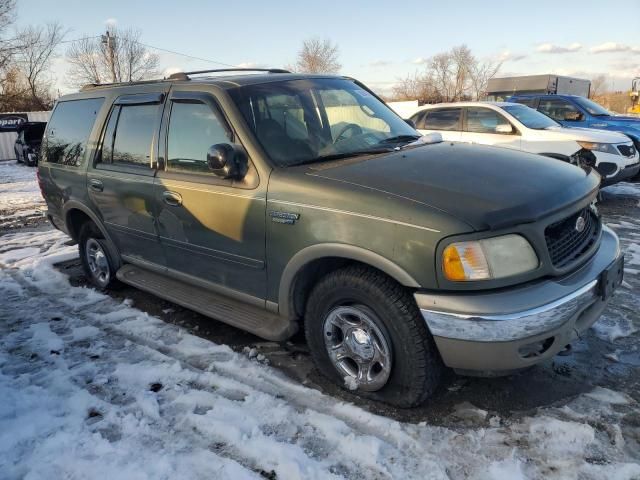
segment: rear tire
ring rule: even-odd
[[[343,388],[355,391],[362,396],[403,408],[412,407],[422,403],[434,392],[439,383],[443,369],[443,365],[435,344],[411,294],[394,280],[379,272],[363,266],[349,266],[328,274],[317,283],[308,299],[305,316],[305,332],[308,345],[316,366],[322,374]]]
[[[96,226],[92,222],[88,221],[81,226],[78,239],[80,258],[84,272],[88,280],[99,290],[103,291],[117,288],[121,285],[116,276],[117,267],[118,263],[112,258],[108,242]]]

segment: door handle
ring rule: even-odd
[[[165,191],[162,195],[165,203],[171,206],[178,206],[182,205],[182,196],[178,193],[169,191]]]
[[[92,179],[90,181],[90,188],[95,191],[100,192],[102,192],[104,188],[104,187],[103,183],[100,180]]]

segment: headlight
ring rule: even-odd
[[[576,141],[582,148],[593,151],[597,151],[610,154],[618,155],[620,153],[616,149],[613,144],[607,143],[598,143],[592,142]]]
[[[447,246],[443,253],[443,271],[446,278],[452,281],[467,281],[497,279],[508,277],[533,270],[538,267],[539,261],[535,252],[530,244],[524,237],[514,234],[473,241],[456,242]]]

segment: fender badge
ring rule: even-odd
[[[276,211],[272,211],[268,213],[274,223],[278,223],[292,225],[300,218],[299,214],[295,213]]]

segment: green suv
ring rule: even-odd
[[[420,404],[436,389],[444,365],[468,374],[505,373],[551,358],[596,321],[623,275],[623,258],[616,235],[602,223],[594,205],[600,179],[597,173],[539,156],[502,149],[441,142],[438,136],[422,137],[364,85],[351,78],[268,70],[255,73],[228,71],[178,73],[164,80],[90,86],[58,100],[46,130],[38,176],[51,223],[77,241],[85,273],[100,290],[123,282],[270,340],[284,341],[303,328],[312,357],[321,372],[341,386],[377,400],[404,407]]]

